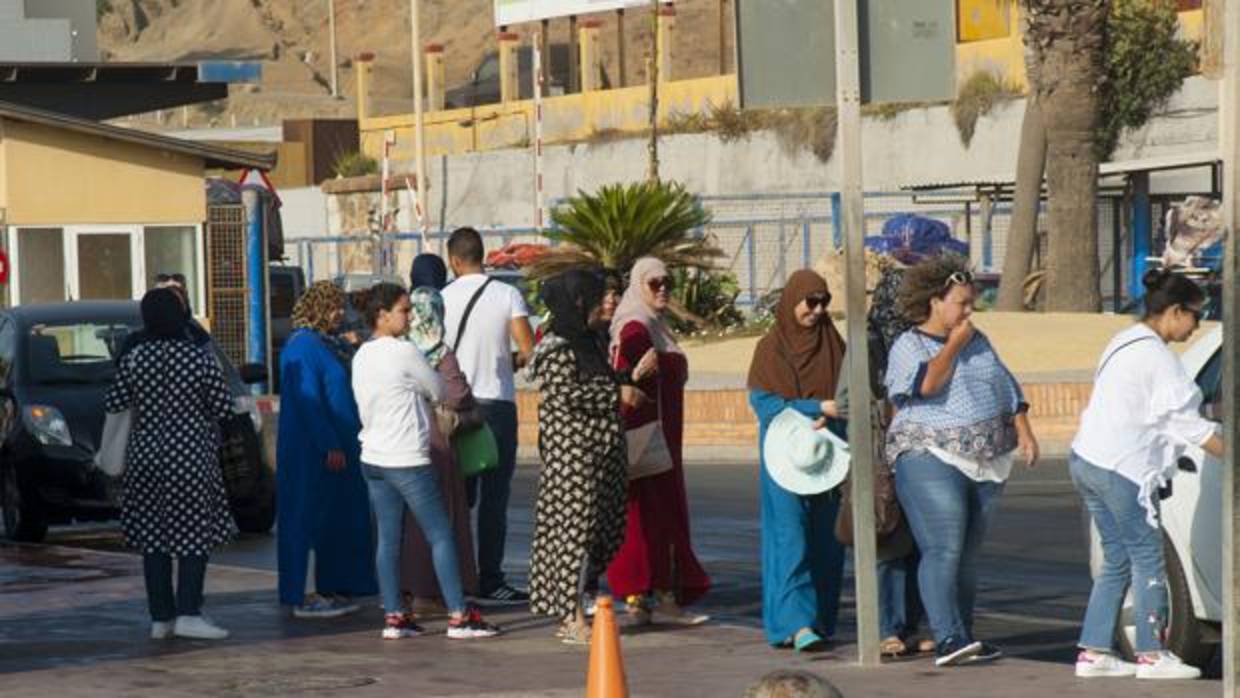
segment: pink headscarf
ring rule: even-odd
[[[669,276],[667,268],[659,259],[652,257],[644,257],[637,260],[631,271],[629,284],[620,301],[610,327],[611,339],[610,349],[613,355],[619,346],[621,331],[628,323],[635,321],[641,323],[651,338],[655,350],[660,353],[683,353],[666,323],[653,308],[655,294],[647,283],[651,279]]]

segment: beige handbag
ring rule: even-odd
[[[126,453],[132,427],[133,415],[134,410],[130,409],[115,413],[106,413],[99,446],[94,458],[94,465],[106,474],[112,477],[119,477],[124,471],[126,464]]]
[[[657,390],[654,398],[656,406],[656,418],[648,423],[626,431],[626,438],[629,464],[628,477],[630,481],[660,474],[672,470],[674,463],[662,427],[659,394]]]

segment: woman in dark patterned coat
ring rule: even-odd
[[[605,570],[624,540],[627,475],[627,457],[624,434],[618,411],[619,386],[606,358],[606,350],[593,326],[600,324],[604,284],[599,274],[577,269],[545,281],[541,296],[551,312],[550,329],[535,350],[529,373],[540,385],[539,448],[543,466],[538,487],[530,580],[531,610],[564,619],[558,634],[570,645],[589,641],[582,600],[586,585]]]
[[[142,553],[153,639],[166,639],[173,635],[201,639],[224,639],[229,633],[202,616],[203,584],[209,552],[232,538],[237,530],[231,514],[218,461],[217,422],[230,414],[233,399],[216,360],[188,339],[184,306],[174,291],[160,287],[149,292],[142,298],[141,309],[147,339],[129,352],[120,362],[115,382],[105,396],[105,409],[112,414],[133,409],[133,426],[128,441],[121,504],[121,522],[126,542]],[[177,560],[177,588],[173,591],[173,557]]]

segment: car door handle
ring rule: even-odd
[[[1192,459],[1182,455],[1177,461],[1177,468],[1181,471],[1191,473],[1199,472],[1196,464]]]

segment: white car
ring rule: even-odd
[[[1199,466],[1183,458],[1172,483],[1172,495],[1161,503],[1161,516],[1164,535],[1169,604],[1168,648],[1188,663],[1203,667],[1211,661],[1220,642],[1223,612],[1222,557],[1222,473],[1220,460],[1207,455]],[[1221,327],[1214,327],[1193,343],[1181,357],[1181,361],[1202,390],[1205,406],[1219,400],[1222,372]],[[1132,616],[1132,596],[1129,592],[1123,606],[1117,637],[1120,648],[1131,657],[1135,632]],[[1091,551],[1090,556],[1091,574],[1096,574],[1101,565],[1102,555],[1097,534],[1090,526]]]

